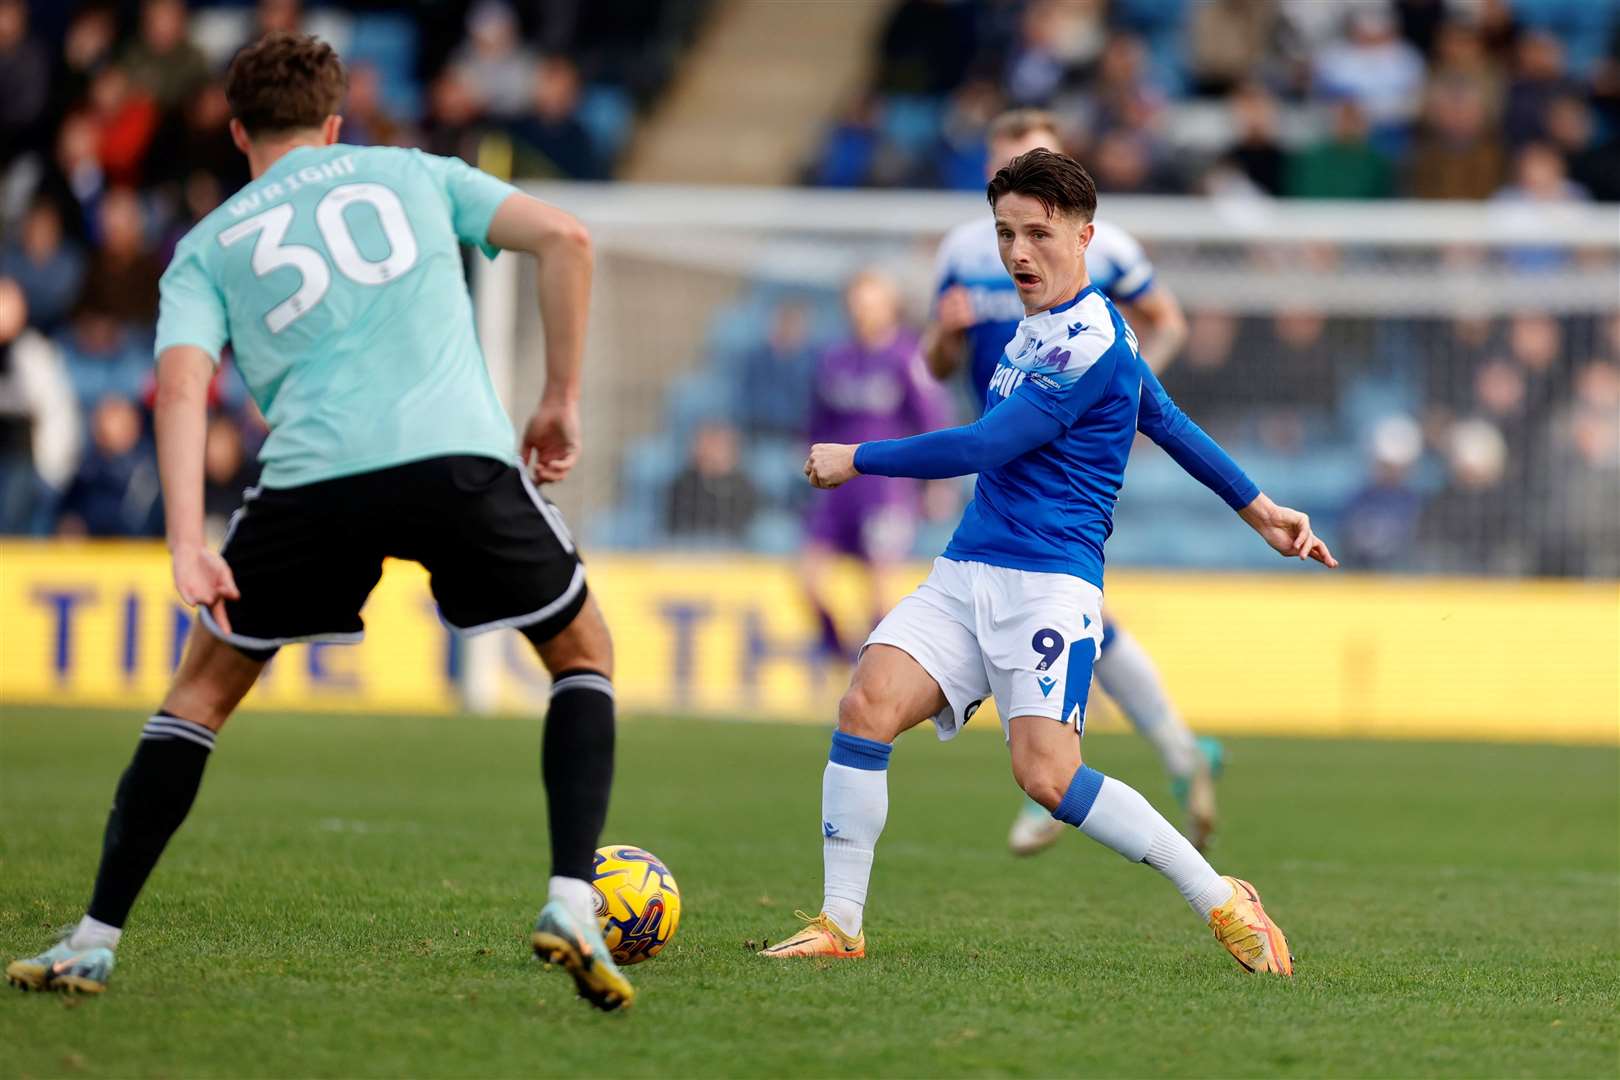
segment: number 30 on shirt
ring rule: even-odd
[[[381,184],[363,182],[340,185],[330,190],[315,206],[315,219],[332,264],[348,279],[362,286],[382,285],[408,271],[418,258],[417,243],[400,200],[394,192]],[[292,267],[300,274],[300,284],[291,296],[274,307],[263,318],[269,332],[279,333],[319,304],[332,284],[327,258],[312,246],[283,243],[295,214],[294,206],[284,203],[247,219],[220,233],[217,240],[226,248],[256,235],[250,266],[259,278],[283,267]],[[344,210],[357,203],[366,203],[375,210],[389,248],[387,256],[375,261],[366,259],[357,246],[344,217]]]

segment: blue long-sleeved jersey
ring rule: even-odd
[[[861,444],[855,456],[855,468],[863,473],[934,478],[978,472],[974,497],[944,554],[949,558],[1026,570],[1072,574],[1103,587],[1104,544],[1112,529],[1112,514],[1137,429],[1165,448],[1182,467],[1238,510],[1253,500],[1260,491],[1230,456],[1179,409],[1140,358],[1133,333],[1106,297],[1090,284],[1071,301],[1022,320],[990,379],[983,416],[973,424],[909,438]]]

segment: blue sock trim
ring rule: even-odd
[[[834,731],[829,756],[831,762],[853,768],[869,771],[886,771],[892,749],[891,744]]]
[[[1104,774],[1083,764],[1076,773],[1058,806],[1051,814],[1054,818],[1079,828],[1090,812],[1105,778]]]

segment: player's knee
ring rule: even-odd
[[[1056,810],[1073,778],[1073,769],[1068,776],[1061,775],[1063,770],[1048,761],[1015,761],[1012,766],[1015,780],[1028,797],[1048,810]]]
[[[561,633],[547,641],[536,643],[536,647],[547,669],[552,672],[584,669],[599,672],[611,679],[614,673],[613,669],[614,659],[611,632],[593,598],[588,598],[578,615]]]
[[[838,729],[847,734],[891,743],[894,737],[893,709],[877,699],[867,688],[857,683],[849,688],[840,700],[838,714]]]
[[[222,728],[238,703],[238,698],[229,688],[217,685],[204,678],[195,678],[173,685],[161,704],[163,711],[218,732]]]

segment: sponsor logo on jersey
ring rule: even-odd
[[[1008,363],[1004,359],[998,366],[991,379],[989,387],[990,391],[1002,397],[1010,397],[1017,388],[1028,376],[1027,372]]]

